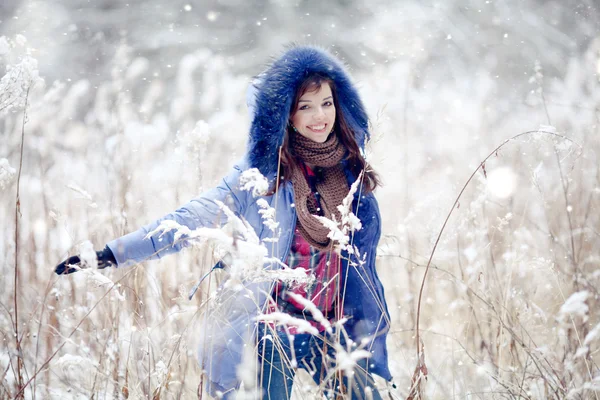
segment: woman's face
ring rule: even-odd
[[[333,100],[332,92],[329,83],[323,82],[320,89],[308,91],[300,97],[296,110],[293,110],[291,122],[298,132],[303,136],[316,142],[322,143],[325,142],[329,134],[333,129],[336,117],[336,111]]]

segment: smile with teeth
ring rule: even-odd
[[[321,125],[316,125],[308,126],[309,129],[315,132],[322,132],[325,130],[326,126],[326,124],[319,124]]]

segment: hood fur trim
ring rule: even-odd
[[[342,63],[323,49],[310,46],[297,46],[288,50],[265,71],[254,84],[255,94],[250,93],[247,99],[250,110],[253,115],[249,136],[247,158],[250,167],[258,168],[262,174],[270,178],[276,175],[280,145],[282,145],[295,93],[305,78],[312,73],[320,73],[335,81],[338,103],[349,127],[354,132],[354,136],[360,148],[364,147],[365,140],[369,137],[367,115],[359,95]]]

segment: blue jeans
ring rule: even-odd
[[[351,380],[346,376],[342,377],[340,386],[340,373],[334,373],[334,367],[335,351],[333,347],[333,337],[327,334],[323,338],[309,334],[297,334],[288,336],[285,332],[271,330],[261,323],[258,330],[259,381],[263,390],[263,400],[283,400],[291,398],[292,386],[296,368],[302,368],[309,372],[318,386],[322,384],[327,398],[335,399],[338,394],[345,394],[344,398],[360,400],[366,399],[365,390],[370,390],[372,400],[378,400],[382,399],[375,386],[373,378],[366,368],[368,359],[363,359],[358,362]],[[274,341],[269,338],[265,338],[265,335],[277,336]],[[329,357],[322,357],[325,353]]]

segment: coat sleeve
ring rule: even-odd
[[[188,245],[187,240],[174,241],[175,231],[167,232],[159,238],[159,232],[146,239],[147,234],[155,229],[165,220],[172,220],[193,230],[200,227],[210,227],[219,226],[225,223],[226,218],[215,201],[220,201],[227,205],[237,215],[243,214],[246,206],[247,192],[240,190],[239,185],[239,178],[243,170],[237,164],[230,173],[214,188],[203,193],[198,197],[193,199],[175,211],[133,232],[112,241],[107,244],[115,256],[118,267],[124,267],[136,264],[146,260],[157,259],[169,254],[177,252]]]

